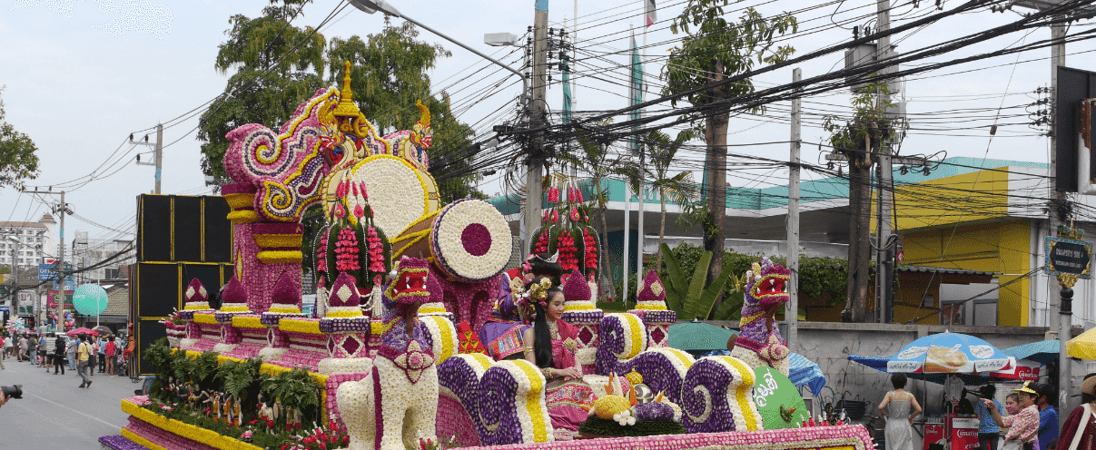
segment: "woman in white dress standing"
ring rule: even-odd
[[[894,390],[888,392],[878,406],[881,417],[886,418],[885,435],[886,450],[914,450],[912,422],[914,417],[922,413],[922,409],[912,394],[904,390],[908,378],[903,374],[899,373],[891,375],[891,380]]]

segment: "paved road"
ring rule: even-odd
[[[66,370],[66,375],[53,375],[52,369],[47,373],[42,369],[25,362],[17,363],[12,357],[3,361],[6,369],[0,371],[0,386],[22,384],[23,398],[9,400],[0,410],[0,448],[7,449],[41,448],[46,449],[99,449],[100,445],[97,440],[102,435],[118,435],[122,427],[128,423],[128,416],[120,410],[120,399],[130,397],[140,384],[133,384],[129,378],[96,373],[91,388],[79,389],[80,377],[73,371]]]

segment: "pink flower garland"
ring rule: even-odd
[[[321,231],[319,244],[316,250],[316,257],[317,271],[322,272],[328,272],[327,261],[327,251],[328,231],[326,228]]]
[[[369,270],[372,272],[385,272],[384,255],[383,256],[384,250],[383,245],[375,227],[369,225],[367,238],[368,244],[368,249],[370,264]]]
[[[358,241],[356,234],[352,228],[348,226],[343,228],[339,232],[339,239],[336,245],[335,254],[336,252],[336,269],[340,271],[354,271],[360,269]]]
[[[598,265],[598,250],[596,240],[589,230],[589,228],[583,228],[583,234],[585,254],[585,269],[596,269]]]
[[[557,248],[559,252],[559,256],[558,260],[562,268],[566,273],[578,268],[578,261],[576,256],[577,250],[575,246],[575,240],[568,228],[561,231],[557,241]]]

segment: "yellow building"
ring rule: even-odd
[[[1047,315],[1057,311],[1047,311],[1047,299],[1057,294],[1057,286],[1049,286],[1041,270],[1043,263],[1043,243],[1048,231],[1046,201],[1049,183],[1047,165],[1006,161],[986,161],[953,157],[947,166],[940,166],[929,180],[921,174],[896,175],[894,230],[901,236],[904,247],[904,264],[995,273],[996,289],[985,289],[996,296],[994,325],[1005,326],[1046,325]],[[903,286],[896,290],[895,321],[900,323],[919,317],[910,313],[916,304],[924,312],[933,298],[942,310],[937,320],[948,324],[950,314],[970,314],[972,307],[942,304],[938,284],[915,283],[919,286]],[[1086,282],[1084,297],[1092,296]],[[989,324],[991,317],[982,317],[980,322]],[[931,318],[921,323],[939,323]],[[1080,319],[1092,316],[1090,311]]]

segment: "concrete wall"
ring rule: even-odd
[[[887,374],[849,360],[848,355],[871,356],[890,356],[895,354],[903,347],[917,338],[945,331],[946,327],[937,325],[859,324],[837,323],[801,322],[798,326],[799,341],[792,344],[792,350],[803,355],[817,363],[826,377],[828,389],[824,389],[821,402],[838,400],[843,392],[847,391],[846,398],[869,401],[868,414],[878,414],[876,409],[883,396],[892,388]],[[1047,328],[1025,327],[984,327],[954,326],[949,331],[977,336],[1002,349],[1014,346],[1043,340]],[[928,416],[941,413],[942,389],[941,385],[912,379],[906,389],[915,394]],[[1086,371],[1083,367],[1075,366],[1073,374],[1078,386]],[[915,433],[915,448],[922,448],[919,435]],[[1003,399],[1006,391],[999,396]],[[1080,392],[1075,388],[1070,392]],[[1006,390],[999,387],[999,392]]]

